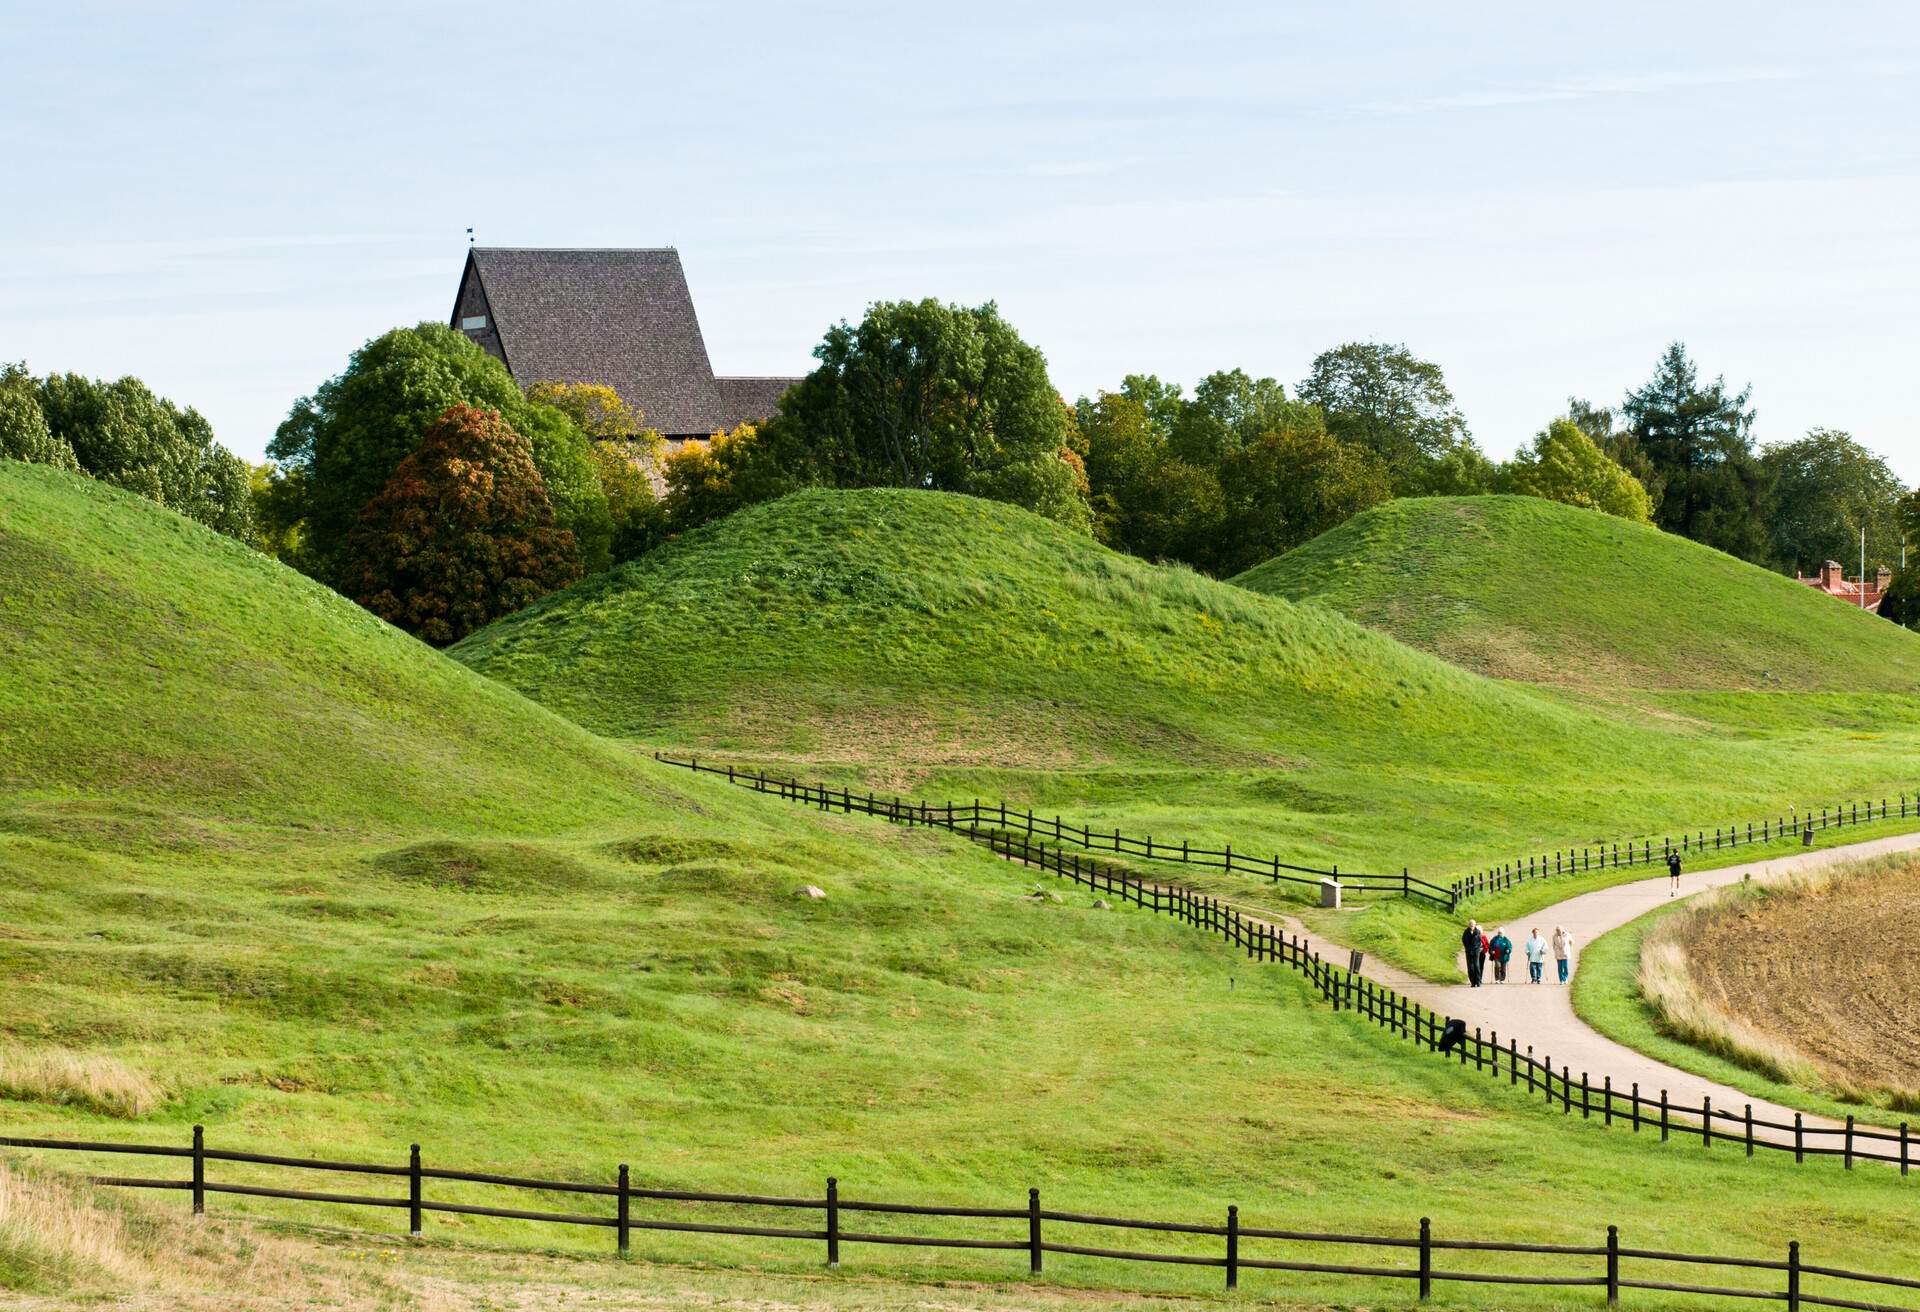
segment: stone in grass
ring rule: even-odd
[[[1111,904],[1105,898],[1094,899],[1093,908],[1103,910],[1110,909]]]
[[[1058,903],[1064,902],[1064,898],[1058,893],[1035,884],[1028,895],[1030,900]]]
[[[823,889],[816,886],[808,885],[796,891],[795,896],[814,900],[823,899],[826,895]]]

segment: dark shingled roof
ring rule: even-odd
[[[669,435],[702,435],[770,414],[779,395],[794,379],[715,379],[677,251],[670,249],[548,249],[472,248],[469,259],[482,284],[508,369],[524,387],[540,380],[610,384],[649,426]]]

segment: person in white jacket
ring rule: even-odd
[[[1523,949],[1528,962],[1530,982],[1537,984],[1542,982],[1542,973],[1547,950],[1547,943],[1540,935],[1537,927],[1532,929]]]
[[[1562,926],[1556,926],[1552,938],[1552,946],[1558,969],[1558,981],[1563,984],[1567,983],[1569,978],[1570,962],[1574,949],[1574,937]]]

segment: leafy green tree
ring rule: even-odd
[[[1216,471],[1181,460],[1170,452],[1169,435],[1175,415],[1156,422],[1152,409],[1153,398],[1123,384],[1122,392],[1081,399],[1077,406],[1077,428],[1088,480],[1095,537],[1105,545],[1151,560],[1178,559],[1194,565],[1212,549],[1226,510]]]
[[[1155,375],[1130,374],[1123,379],[1118,395],[1141,405],[1154,432],[1163,440],[1170,440],[1184,407],[1183,390],[1180,385],[1164,383]]]
[[[666,440],[658,431],[645,426],[641,414],[629,407],[613,387],[599,383],[536,382],[526,390],[530,399],[565,413],[592,441],[592,457],[612,522],[611,559],[618,564],[637,557],[655,545],[665,533],[665,519],[656,490]]]
[[[248,465],[214,440],[210,424],[193,408],[182,410],[131,376],[109,382],[65,374],[48,376],[37,383],[36,398],[51,434],[72,451],[82,472],[155,501],[227,535],[249,542],[254,535]]]
[[[1403,345],[1355,341],[1322,353],[1313,363],[1309,377],[1298,386],[1297,396],[1325,411],[1327,428],[1338,439],[1368,447],[1384,460],[1391,473],[1396,493],[1432,494],[1439,489],[1456,490],[1490,476],[1491,468],[1485,461],[1455,454],[1472,446],[1471,434],[1438,365],[1417,358]],[[1452,465],[1433,472],[1430,467],[1451,458]]]
[[[290,565],[299,559],[301,524],[299,517],[303,474],[299,471],[281,471],[269,462],[249,467],[249,489],[253,504],[254,520],[254,545],[265,554]]]
[[[0,459],[42,464],[77,472],[80,464],[70,446],[51,432],[39,403],[34,382],[23,365],[0,365]]]
[[[1644,488],[1628,472],[1606,456],[1572,419],[1557,418],[1517,455],[1504,472],[1505,487],[1515,494],[1538,497],[1597,510],[1637,522],[1651,522],[1651,502]]]
[[[779,414],[765,426],[755,450],[792,480],[841,487],[892,486],[955,491],[1008,499],[1069,523],[1086,523],[1085,507],[1073,504],[1073,471],[1061,458],[1071,435],[1070,417],[1047,377],[1044,357],[1003,320],[993,303],[971,308],[927,301],[875,303],[858,325],[836,324],[815,351],[819,366],[781,399]],[[780,480],[764,477],[762,486],[776,486]]]
[[[1877,613],[1882,617],[1909,629],[1920,630],[1920,559],[1903,568],[1896,569],[1881,600]]]
[[[553,508],[526,441],[498,412],[454,405],[428,426],[417,448],[401,460],[384,487],[366,503],[345,545],[347,593],[374,614],[432,644],[445,645],[581,577],[581,566],[574,534],[557,526]]]
[[[495,411],[526,440],[560,528],[574,533],[583,564],[590,571],[607,567],[614,528],[586,433],[563,411],[524,396],[503,365],[462,334],[442,324],[424,323],[416,327],[393,329],[356,350],[344,371],[295,403],[267,450],[283,470],[301,474],[302,569],[338,587],[346,580],[345,545],[364,505],[384,487],[398,465],[418,448],[427,430],[451,407],[462,405]]]
[[[1899,505],[1907,490],[1885,461],[1843,432],[1816,427],[1801,439],[1764,446],[1760,459],[1774,490],[1770,535],[1772,559],[1777,568],[1815,573],[1825,560],[1857,561],[1862,528],[1867,532],[1867,568],[1898,565],[1902,538]]]
[[[665,493],[663,508],[667,524],[676,534],[723,517],[742,507],[791,488],[771,489],[757,481],[777,465],[765,451],[761,430],[747,423],[730,432],[717,433],[708,441],[687,443],[664,458]]]
[[[1652,504],[1657,510],[1664,488],[1664,478],[1639,445],[1632,432],[1619,424],[1619,413],[1611,407],[1598,406],[1576,397],[1569,397],[1567,416],[1600,450],[1639,482],[1647,493]]]
[[[1209,374],[1196,385],[1192,398],[1180,405],[1169,435],[1170,453],[1194,466],[1214,466],[1256,437],[1287,424],[1293,416],[1282,385],[1272,378],[1254,379],[1238,368]]]
[[[1768,558],[1771,491],[1767,472],[1752,449],[1750,388],[1731,394],[1721,377],[1704,386],[1682,343],[1670,345],[1650,382],[1629,394],[1623,407],[1630,431],[1665,485],[1654,519],[1660,527],[1757,563]]]
[[[1393,495],[1387,464],[1371,449],[1333,437],[1317,409],[1296,406],[1279,424],[1224,457],[1219,478],[1227,499],[1226,521],[1217,556],[1207,565],[1222,576],[1238,573],[1305,542]]]
[[[611,550],[614,563],[623,563],[647,552],[663,538],[666,530],[665,515],[649,472],[659,468],[660,443],[595,441],[593,455],[614,528]]]

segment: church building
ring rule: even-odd
[[[675,446],[771,416],[781,395],[799,378],[716,375],[709,357],[679,257],[675,249],[542,249],[470,247],[450,323],[502,362],[523,389],[539,381],[610,385],[645,425],[662,433]]]

